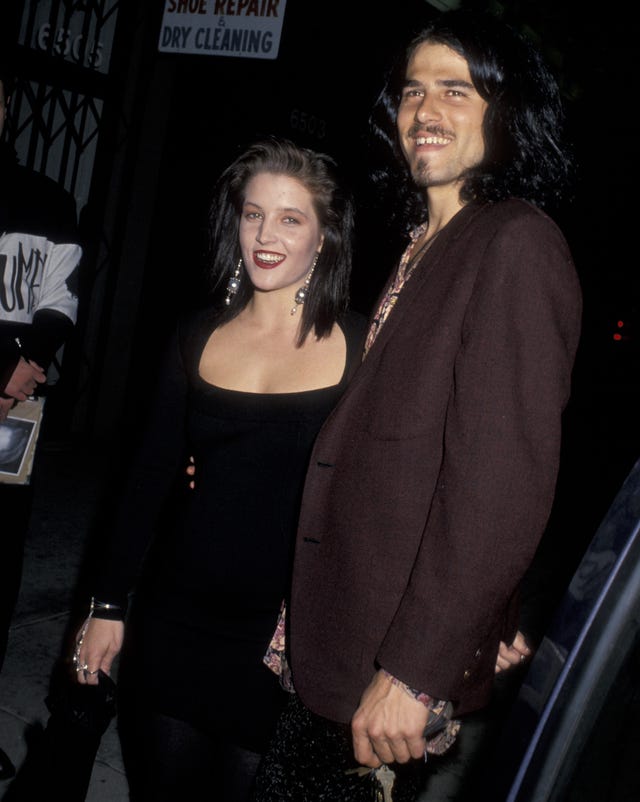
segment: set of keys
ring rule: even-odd
[[[395,780],[395,772],[383,763],[378,769],[374,769],[364,766],[345,771],[348,774],[356,774],[362,777],[368,775],[372,775],[375,779],[377,786],[375,792],[374,802],[393,802],[392,795],[392,791]]]

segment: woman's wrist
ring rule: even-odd
[[[122,606],[108,602],[105,602],[92,597],[90,604],[89,617],[106,620],[110,620],[123,621],[125,616],[125,610]]]

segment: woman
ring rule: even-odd
[[[274,138],[253,145],[226,169],[219,180],[210,212],[211,267],[220,302],[182,321],[168,349],[148,429],[117,511],[108,548],[93,586],[92,612],[78,638],[74,659],[79,683],[97,684],[99,670],[108,674],[125,639],[119,671],[120,732],[132,799],[161,800],[196,797],[207,784],[217,800],[246,800],[261,755],[286,695],[263,661],[287,587],[299,498],[312,441],[360,360],[365,318],[347,311],[353,224],[352,201],[338,183],[332,159]],[[194,490],[186,488],[184,469],[188,454],[195,458],[198,475]],[[128,595],[135,586],[135,594],[124,625]]]

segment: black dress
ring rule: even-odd
[[[119,673],[137,702],[217,736],[221,733],[243,748],[262,752],[285,698],[276,677],[261,661],[274,630],[282,600],[286,596],[301,491],[312,444],[317,433],[361,359],[365,322],[361,315],[348,314],[340,324],[347,340],[347,360],[341,381],[335,386],[297,393],[257,394],[222,389],[206,383],[197,373],[202,351],[216,324],[211,313],[200,313],[181,325],[168,349],[145,435],[116,514],[110,545],[93,590],[97,599],[124,605],[135,585]],[[194,490],[189,489],[185,469],[188,455],[194,455],[197,473]]]

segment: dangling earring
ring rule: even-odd
[[[229,280],[227,286],[227,293],[224,304],[229,305],[233,297],[237,292],[240,286],[241,276],[242,258],[240,258],[233,275]]]
[[[296,314],[297,308],[305,302],[308,292],[310,281],[319,258],[320,253],[316,253],[310,271],[305,280],[304,285],[297,290],[294,300],[295,304],[291,310],[291,315]]]

